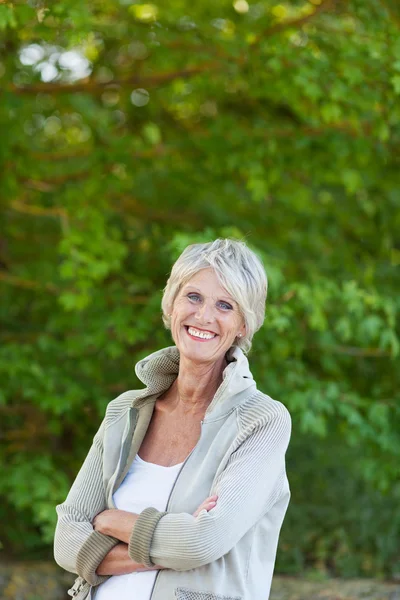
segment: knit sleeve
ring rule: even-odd
[[[133,530],[129,546],[129,552],[132,559],[141,561],[148,565],[155,564],[176,570],[189,570],[209,563],[221,557],[231,550],[247,531],[265,514],[270,510],[280,497],[286,481],[285,462],[285,454],[290,437],[291,421],[289,413],[282,404],[277,403],[274,412],[266,421],[250,430],[243,429],[240,436],[243,440],[232,454],[224,470],[215,481],[210,493],[219,495],[216,507],[208,512],[202,511],[197,518],[187,513],[157,515],[156,509],[143,511],[139,517]]]
[[[94,530],[92,524],[94,517],[106,508],[106,501],[102,473],[103,438],[105,425],[104,420],[94,438],[92,446],[64,502],[56,507],[58,518],[55,534],[54,545],[54,554],[56,562],[64,569],[70,572],[78,574],[92,585],[98,585],[109,577],[98,576],[95,571],[106,555],[119,541]]]

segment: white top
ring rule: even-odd
[[[170,494],[180,469],[183,463],[178,464],[171,467],[166,467],[147,462],[142,459],[137,455],[132,464],[124,480],[113,496],[114,503],[117,509],[138,513],[151,506],[161,511],[165,511]],[[126,574],[124,575],[112,576],[97,588],[95,600],[141,600],[149,600],[158,570],[146,571]]]

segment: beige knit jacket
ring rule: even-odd
[[[228,365],[224,370],[222,382],[205,414],[198,443],[183,464],[171,493],[165,513],[149,507],[140,514],[132,533],[129,545],[129,554],[135,561],[149,565],[157,564],[166,568],[158,572],[150,600],[266,600],[269,594],[279,534],[290,496],[285,467],[285,454],[290,437],[291,421],[287,409],[280,403],[259,391],[249,370],[247,358],[238,347],[232,347],[228,354]],[[136,365],[136,372],[146,389],[126,392],[111,402],[85,461],[64,503],[57,506],[58,520],[54,544],[55,559],[62,568],[79,575],[70,593],[76,598],[94,598],[96,589],[107,578],[96,575],[98,565],[118,540],[93,530],[92,521],[98,512],[114,507],[113,494],[125,477],[139,449],[151,419],[156,398],[171,386],[179,371],[179,352],[175,346],[154,353]],[[209,512],[203,511],[195,518],[193,513],[202,501],[211,494],[218,494],[218,505]]]

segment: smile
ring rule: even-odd
[[[208,331],[200,330],[196,328],[188,326],[186,326],[186,329],[190,337],[200,340],[210,340],[216,337],[217,334]]]

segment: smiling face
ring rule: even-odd
[[[227,351],[232,345],[238,334],[245,335],[245,324],[238,305],[222,285],[212,268],[207,268],[199,271],[181,288],[175,299],[171,312],[171,331],[173,339],[181,354],[192,361],[212,363],[220,361],[222,362]]]

